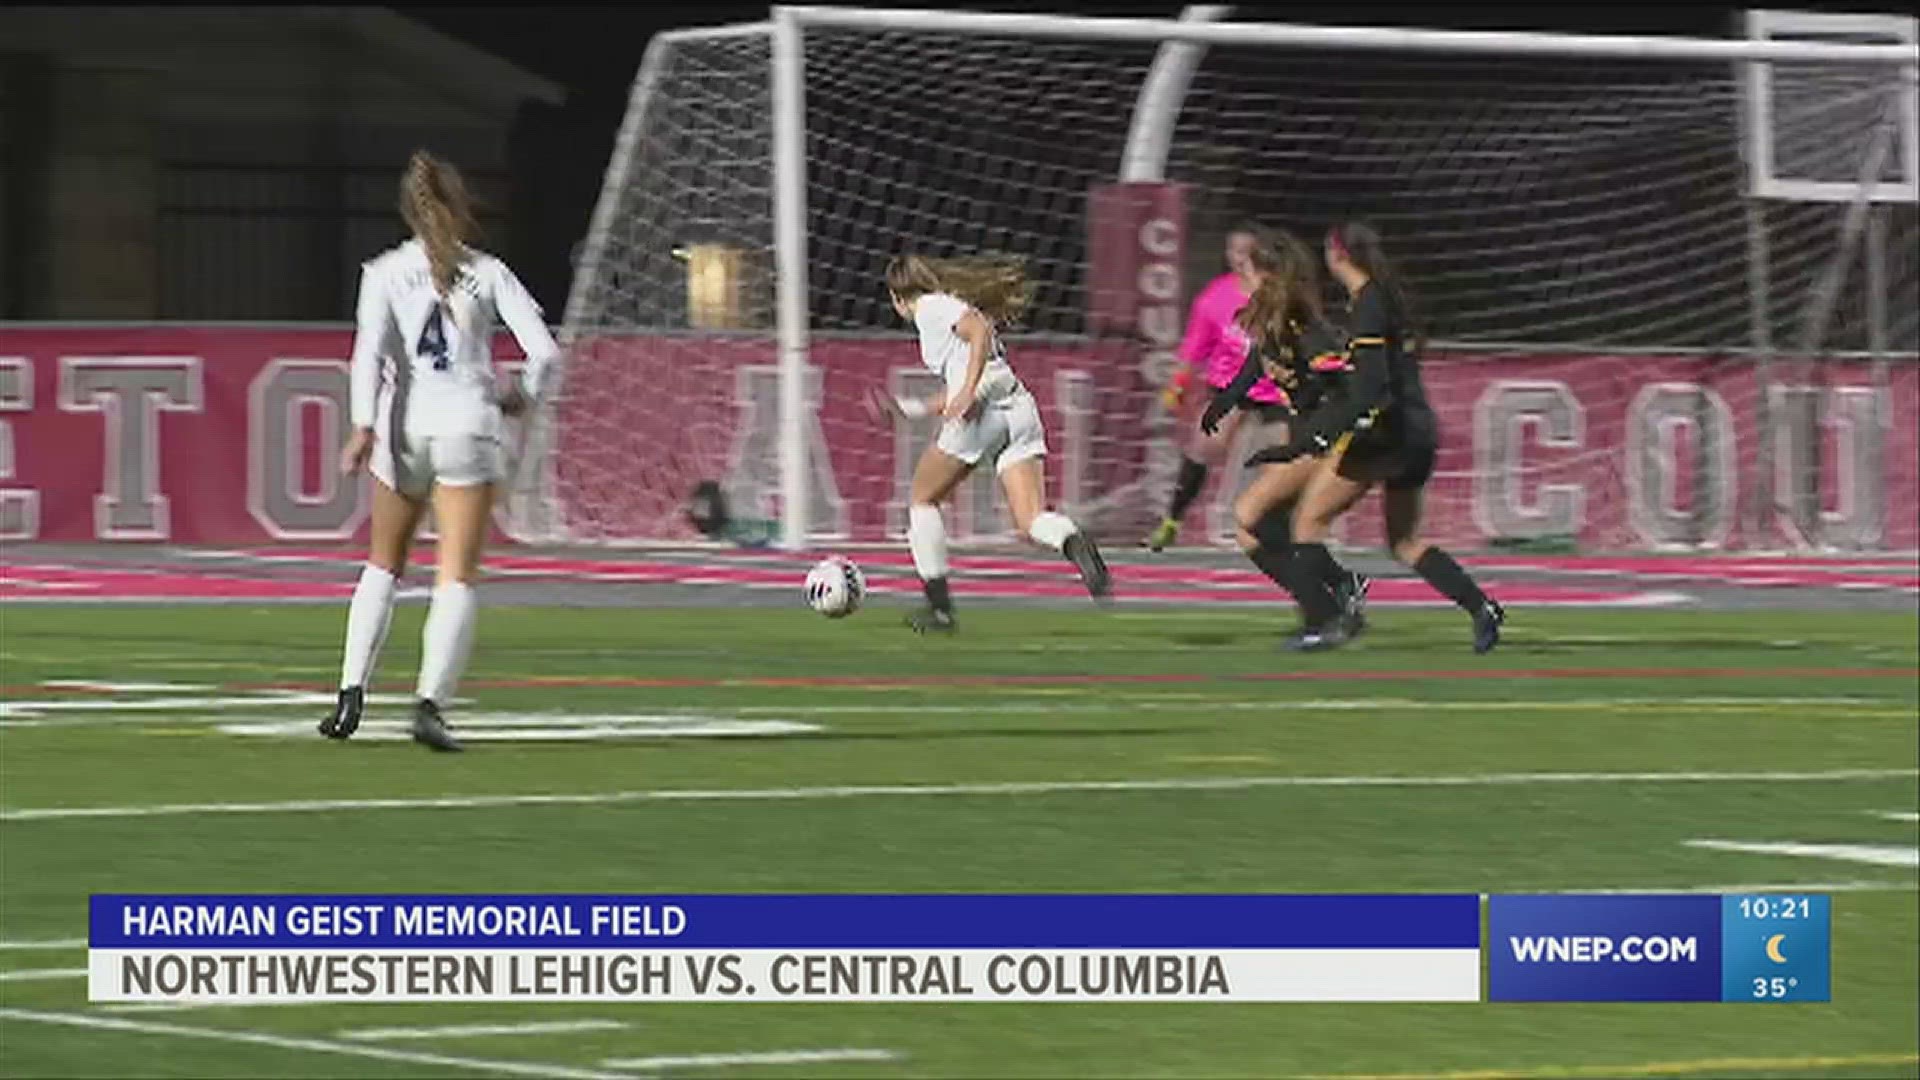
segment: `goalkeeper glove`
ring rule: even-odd
[[[1163,392],[1163,403],[1169,412],[1178,409],[1193,381],[1193,373],[1191,368],[1183,367],[1176,372]]]

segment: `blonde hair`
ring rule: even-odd
[[[436,288],[443,297],[451,291],[466,255],[464,244],[478,232],[469,195],[459,171],[429,152],[422,150],[412,154],[400,183],[399,211],[402,217],[425,247]]]
[[[935,259],[917,255],[907,255],[893,259],[886,271],[887,286],[894,296],[910,302],[927,293],[946,292],[962,299],[997,325],[1018,321],[1032,300],[1033,287],[1026,277],[1024,260],[1010,256],[979,256],[951,259]]]
[[[1259,241],[1249,257],[1254,269],[1262,274],[1262,279],[1238,317],[1239,324],[1254,342],[1278,345],[1287,340],[1307,325],[1323,321],[1323,313],[1314,255],[1298,238],[1286,231],[1257,234]]]

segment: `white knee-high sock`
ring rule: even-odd
[[[923,580],[945,579],[949,571],[947,552],[947,540],[941,513],[938,506],[917,504],[911,506],[909,512],[908,540],[917,574]]]
[[[444,706],[455,691],[468,659],[477,615],[477,593],[470,584],[460,582],[436,586],[423,630],[423,655],[416,695]]]
[[[1029,535],[1036,542],[1057,551],[1061,550],[1069,538],[1079,531],[1076,525],[1071,519],[1060,513],[1049,511],[1037,515],[1030,524]]]
[[[397,582],[394,576],[382,568],[370,564],[364,566],[350,604],[341,679],[341,689],[365,686],[376,663],[389,627]]]

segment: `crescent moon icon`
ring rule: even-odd
[[[1765,950],[1768,957],[1773,963],[1782,964],[1787,963],[1787,959],[1781,952],[1779,947],[1786,935],[1782,934],[1775,934],[1766,941]]]

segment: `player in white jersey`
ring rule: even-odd
[[[908,532],[910,549],[928,604],[910,616],[907,624],[921,634],[955,630],[949,586],[946,535],[939,507],[990,450],[1004,442],[995,464],[1017,529],[1036,542],[1065,555],[1077,568],[1090,594],[1099,600],[1111,594],[1110,575],[1095,543],[1065,515],[1045,509],[1044,475],[1045,435],[1036,401],[1008,364],[996,327],[1018,317],[1028,300],[1029,288],[1019,264],[990,260],[938,260],[911,255],[893,260],[886,273],[887,286],[896,312],[916,325],[922,361],[944,381],[943,391],[926,400],[898,400],[876,390],[872,399],[877,408],[910,417],[938,416],[942,424],[938,438],[922,455],[913,477]]]
[[[466,245],[474,227],[464,183],[453,167],[424,152],[413,155],[401,183],[400,211],[415,236],[363,265],[351,368],[351,436],[339,463],[345,476],[367,467],[374,477],[370,551],[350,606],[337,707],[319,728],[328,738],[347,739],[359,727],[367,681],[386,635],[398,578],[404,571],[418,522],[431,501],[439,534],[437,579],[425,628],[413,721],[414,740],[438,750],[460,750],[441,715],[462,674],[472,641],[478,603],[473,588],[497,483],[503,480],[502,417],[522,414],[537,400],[558,350],[532,297],[505,263]],[[512,332],[527,359],[519,385],[496,383],[491,344],[499,321]]]

